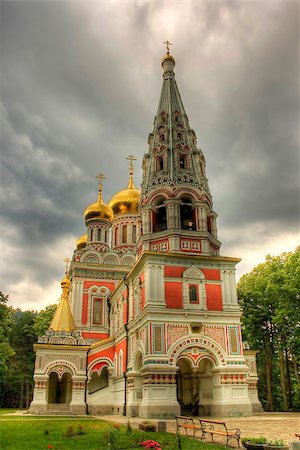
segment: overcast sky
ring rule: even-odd
[[[85,230],[83,212],[86,206],[96,200],[98,186],[95,176],[100,171],[106,174],[104,196],[106,201],[127,184],[128,172],[126,156],[132,153],[138,158],[135,173],[136,186],[141,184],[141,158],[147,150],[147,140],[157,108],[162,80],[161,59],[166,52],[162,42],[168,38],[173,44],[171,51],[176,60],[176,78],[188,116],[207,161],[207,173],[218,219],[219,237],[223,244],[222,255],[244,258],[238,267],[238,276],[249,271],[269,254],[294,250],[299,239],[299,1],[130,1],[76,1],[1,1],[1,290],[9,294],[11,304],[16,307],[38,309],[55,302],[60,294],[60,281],[64,272],[64,258],[72,256],[76,240]]]

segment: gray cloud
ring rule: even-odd
[[[272,242],[287,235],[296,237],[299,230],[299,7],[298,1],[278,2],[167,2],[33,2],[3,1],[1,5],[1,205],[2,267],[2,291],[13,292],[17,280],[35,288],[47,290],[61,275],[66,251],[71,253],[76,239],[84,230],[82,213],[87,205],[95,200],[97,193],[96,173],[101,170],[108,176],[104,187],[106,200],[127,184],[128,175],[126,157],[131,152],[140,158],[135,176],[138,185],[141,177],[140,165],[157,106],[161,83],[160,59],[164,52],[161,42],[168,38],[174,43],[172,52],[176,59],[176,76],[185,107],[207,160],[207,169],[216,211],[219,215],[220,238],[224,241],[224,254],[246,257],[251,248],[267,253],[272,250]],[[22,306],[34,303],[27,290],[22,297],[21,286],[12,301]]]

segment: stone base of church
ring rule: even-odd
[[[252,412],[255,413],[263,412],[263,408],[261,403],[259,400],[256,402],[251,402],[252,408]]]
[[[155,418],[160,419],[171,419],[175,417],[176,415],[180,415],[180,406],[177,402],[177,404],[158,404],[140,405],[139,410],[139,417],[147,419]]]
[[[88,408],[88,413],[91,415],[108,415],[113,414],[113,406],[111,405],[89,405]]]
[[[212,404],[210,410],[210,415],[213,416],[223,416],[221,417],[228,416],[251,416],[252,414],[252,407],[250,403],[232,403],[228,404],[224,403],[219,403],[221,404]]]

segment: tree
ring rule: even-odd
[[[266,261],[253,269],[250,273],[243,276],[238,283],[238,291],[239,301],[243,309],[242,325],[244,334],[250,345],[260,351],[258,359],[258,371],[261,379],[259,385],[261,398],[265,403],[265,410],[281,409],[286,410],[300,406],[299,396],[300,390],[299,380],[300,318],[300,246],[293,252],[274,257],[267,254]]]
[[[48,305],[45,309],[40,311],[37,315],[35,319],[35,322],[33,327],[37,337],[44,335],[46,331],[49,327],[55,311],[57,306],[56,304]]]
[[[8,365],[9,361],[13,356],[15,352],[10,343],[10,339],[11,331],[13,327],[13,309],[7,306],[9,296],[0,291],[0,406],[2,406],[4,400],[5,394],[5,390],[6,386],[5,381],[7,377],[8,371]]]

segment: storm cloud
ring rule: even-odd
[[[223,243],[222,254],[243,258],[238,274],[248,271],[264,259],[265,254],[293,250],[299,239],[299,1],[257,2],[229,2],[194,1],[58,2],[2,1],[1,6],[1,238],[1,290],[9,294],[12,305],[37,309],[54,302],[59,294],[59,282],[64,270],[63,258],[72,255],[77,237],[84,232],[83,210],[97,197],[97,181],[94,177],[100,170],[105,173],[104,194],[106,201],[127,184],[128,174],[126,156],[132,152],[138,159],[135,172],[136,185],[141,183],[141,160],[147,149],[147,140],[157,108],[162,79],[160,61],[165,52],[162,42],[168,38],[173,44],[171,51],[176,60],[176,78],[190,122],[198,137],[198,144],[205,154],[210,187],[218,215],[219,237]]]

